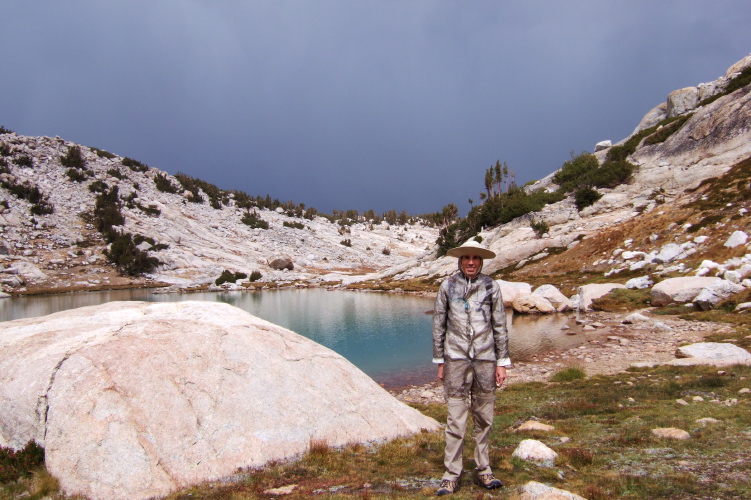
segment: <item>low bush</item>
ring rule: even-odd
[[[262,274],[260,271],[256,270],[255,270],[251,272],[249,279],[252,282],[254,282],[262,278]]]
[[[138,161],[128,157],[124,157],[121,162],[123,166],[125,166],[136,172],[144,172],[148,171],[149,166]]]
[[[107,174],[111,176],[121,180],[125,178],[125,176],[120,169],[115,167],[107,170]]]
[[[88,175],[85,170],[81,170],[70,168],[65,171],[66,175],[71,181],[80,183],[88,179]]]
[[[14,163],[19,166],[22,167],[33,167],[33,161],[31,157],[27,155],[21,155],[16,158],[15,157]]]
[[[97,180],[93,182],[88,186],[89,191],[93,193],[101,193],[107,190],[108,189],[108,185],[104,182],[100,180]]]
[[[253,211],[249,211],[242,217],[241,222],[253,228],[268,229],[269,227],[268,222],[264,221],[253,209]]]
[[[234,283],[238,280],[248,278],[247,274],[238,272],[233,274],[231,271],[225,269],[221,274],[215,281],[215,284],[218,286],[224,283]]]
[[[157,173],[154,177],[154,182],[155,186],[158,190],[162,192],[174,194],[178,192],[178,189],[172,183],[165,175],[161,173]]]
[[[96,148],[90,148],[90,150],[96,153],[98,157],[103,158],[111,159],[116,157],[117,156],[105,150],[103,150]]]
[[[673,118],[669,123],[665,124],[654,133],[646,138],[644,141],[644,145],[651,145],[661,143],[663,142],[679,129],[693,114]]]
[[[8,129],[3,126],[0,126],[0,134],[7,134],[14,133],[12,130]]]
[[[53,213],[54,209],[46,196],[35,186],[27,182],[19,183],[11,179],[0,181],[0,185],[18,198],[27,200],[31,205],[30,213],[34,215],[43,215]]]
[[[1,143],[0,144],[0,156],[5,157],[11,156],[11,151],[10,146],[3,142]]]
[[[77,169],[81,170],[85,169],[86,165],[85,159],[84,159],[78,146],[71,146],[68,150],[65,156],[60,158],[60,163],[65,167],[72,169]]]
[[[554,382],[570,382],[576,380],[585,379],[586,375],[585,371],[581,368],[576,366],[571,366],[558,371],[552,375],[550,380]]]
[[[44,465],[44,449],[39,446],[35,441],[31,440],[23,448],[17,451],[10,448],[0,447],[0,483],[8,483],[30,475],[36,469]]]
[[[574,195],[577,208],[580,211],[585,208],[592,205],[602,197],[602,194],[590,187],[584,187],[577,190]]]
[[[118,233],[111,230],[107,239],[110,242],[109,249],[104,251],[104,254],[112,264],[114,264],[120,273],[132,276],[149,272],[161,263],[156,257],[149,256],[147,253],[138,249],[130,233]]]
[[[305,228],[305,225],[301,223],[297,222],[293,222],[283,221],[283,226],[301,230]]]
[[[345,239],[341,241],[340,240],[340,244],[347,247],[351,247],[352,245],[351,240],[349,239]]]
[[[382,254],[388,256],[391,254],[391,249],[387,247],[384,247],[382,250]]]
[[[540,238],[545,234],[549,232],[549,228],[545,221],[533,219],[530,225],[536,234]],[[477,240],[477,238],[474,239]]]

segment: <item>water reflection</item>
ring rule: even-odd
[[[422,383],[435,379],[435,368],[432,364],[431,316],[425,313],[433,308],[433,299],[410,296],[374,293],[332,292],[321,289],[296,290],[290,289],[277,291],[177,294],[155,294],[148,290],[130,290],[21,297],[0,300],[0,321],[45,315],[68,309],[120,300],[140,300],[156,302],[168,302],[188,300],[203,300],[227,303],[301,334],[337,352],[379,382],[391,386]],[[508,318],[511,358],[515,361],[525,360],[536,354],[573,347],[583,343],[580,335],[565,335],[560,328],[571,320],[563,315],[529,316],[513,316],[509,313]]]

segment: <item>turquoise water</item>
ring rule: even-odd
[[[329,291],[322,289],[286,289],[277,291],[174,294],[155,294],[148,290],[127,290],[8,298],[0,300],[0,321],[45,315],[68,309],[121,300],[139,300],[157,302],[170,302],[186,300],[203,300],[227,303],[305,336],[339,353],[378,382],[390,387],[428,382],[435,379],[435,368],[432,364],[431,319],[432,299],[405,295],[359,292]],[[566,336],[561,331],[561,326],[568,323],[569,319],[562,315],[527,317],[509,315],[511,360],[529,359],[532,355],[575,346],[584,342],[580,336]]]

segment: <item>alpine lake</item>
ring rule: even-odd
[[[409,295],[371,292],[331,291],[324,289],[288,289],[247,292],[213,292],[178,294],[154,293],[153,289],[124,290],[15,297],[0,299],[0,321],[47,315],[64,310],[116,301],[172,302],[190,300],[224,302],[307,337],[337,352],[385,387],[395,387],[426,383],[436,379],[435,367],[432,363],[432,319],[433,299]],[[583,336],[561,328],[574,322],[565,314],[541,315],[520,315],[507,313],[511,361],[524,361],[551,351],[563,350],[578,346],[585,342]]]

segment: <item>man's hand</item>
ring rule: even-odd
[[[443,380],[443,371],[444,365],[445,364],[442,363],[438,364],[438,376],[439,380]]]
[[[497,387],[501,387],[503,384],[506,378],[506,367],[501,366],[497,366],[496,369],[496,375],[495,373]],[[439,377],[440,379],[440,374]]]

